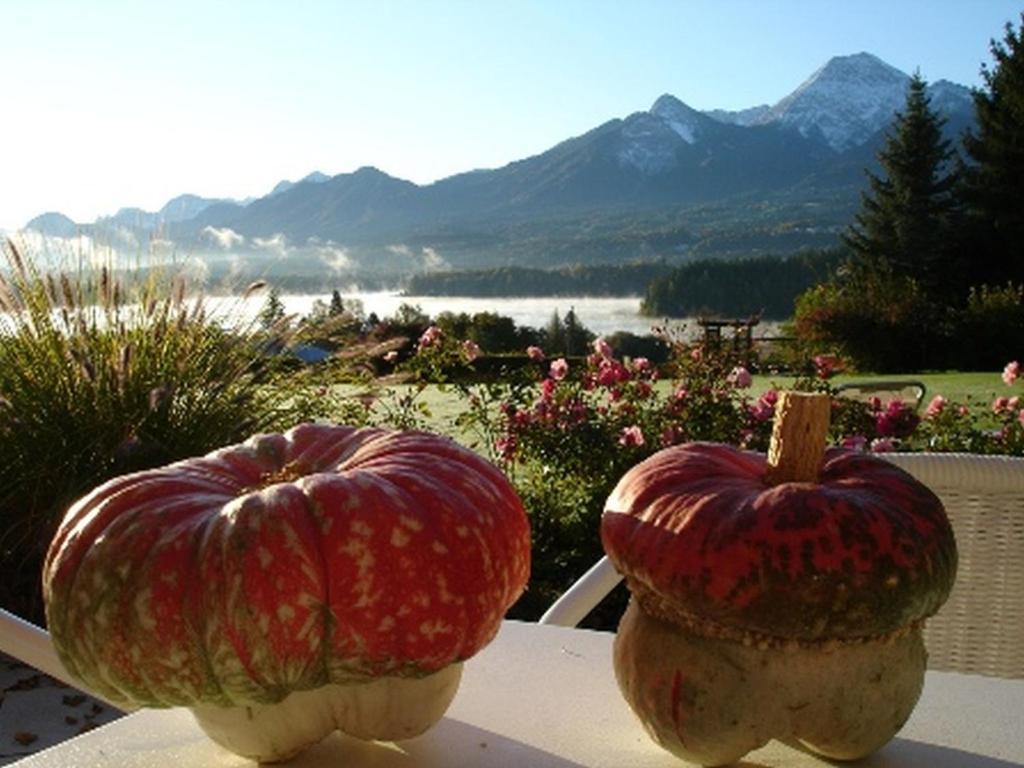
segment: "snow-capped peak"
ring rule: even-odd
[[[930,107],[934,110],[942,112],[951,112],[958,109],[971,109],[973,105],[973,97],[970,89],[965,86],[942,79],[930,84],[927,89],[927,93],[930,99]]]
[[[692,145],[699,139],[703,130],[702,123],[709,123],[709,118],[694,110],[673,96],[666,94],[658,98],[649,111],[635,113],[624,120],[620,130],[619,163],[625,167],[631,167],[647,175],[655,175],[669,171],[677,165],[676,154],[682,144]]]
[[[806,137],[818,133],[834,150],[843,151],[864,141],[891,122],[893,115],[905,102],[908,75],[866,52],[832,58],[792,93],[784,98],[756,122],[761,123],[774,123],[797,130]]]
[[[741,126],[748,126],[756,124],[772,109],[768,104],[764,104],[740,110],[713,109],[702,113],[718,122]]]
[[[700,120],[705,118],[701,114],[670,94],[665,94],[658,98],[650,110],[651,114],[661,119],[684,141],[688,144],[693,144],[700,135]]]

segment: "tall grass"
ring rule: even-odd
[[[184,277],[155,271],[116,276],[106,267],[58,273],[42,270],[13,241],[6,241],[0,266],[0,604],[38,619],[41,615],[38,584],[40,563],[59,518],[73,500],[112,476],[199,454],[242,439],[256,431],[275,430],[311,417],[311,398],[296,395],[264,351],[272,340],[255,322],[231,324],[231,317],[211,319],[201,296],[191,295]]]

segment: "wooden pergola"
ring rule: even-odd
[[[703,344],[706,349],[718,351],[723,349],[723,345],[727,344],[730,352],[745,356],[753,351],[753,328],[759,324],[761,318],[759,314],[743,318],[730,318],[732,319],[699,317],[697,321],[702,330]],[[727,337],[725,332],[731,329],[731,335]]]

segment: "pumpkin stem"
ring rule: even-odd
[[[301,478],[310,473],[300,462],[294,461],[285,465],[281,468],[273,472],[268,472],[261,475],[257,484],[244,489],[244,493],[248,493],[260,490],[276,484],[292,482]]]
[[[825,393],[782,392],[779,396],[776,406],[771,439],[768,451],[766,480],[773,485],[788,482],[816,482],[822,465],[830,419],[831,398]]]

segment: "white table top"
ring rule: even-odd
[[[494,642],[466,664],[461,687],[445,718],[425,735],[399,744],[366,743],[335,734],[286,764],[291,767],[362,766],[401,768],[440,766],[542,768],[607,768],[680,766],[684,764],[651,742],[619,694],[611,665],[612,634],[506,621]],[[876,768],[1008,768],[1024,765],[1024,680],[1011,681],[929,671],[922,697],[907,726],[889,745],[856,766]],[[207,739],[186,710],[143,710],[14,764],[21,768],[153,768],[253,766],[252,762],[226,752]],[[793,768],[828,765],[808,755],[774,743],[746,757],[744,768]]]

